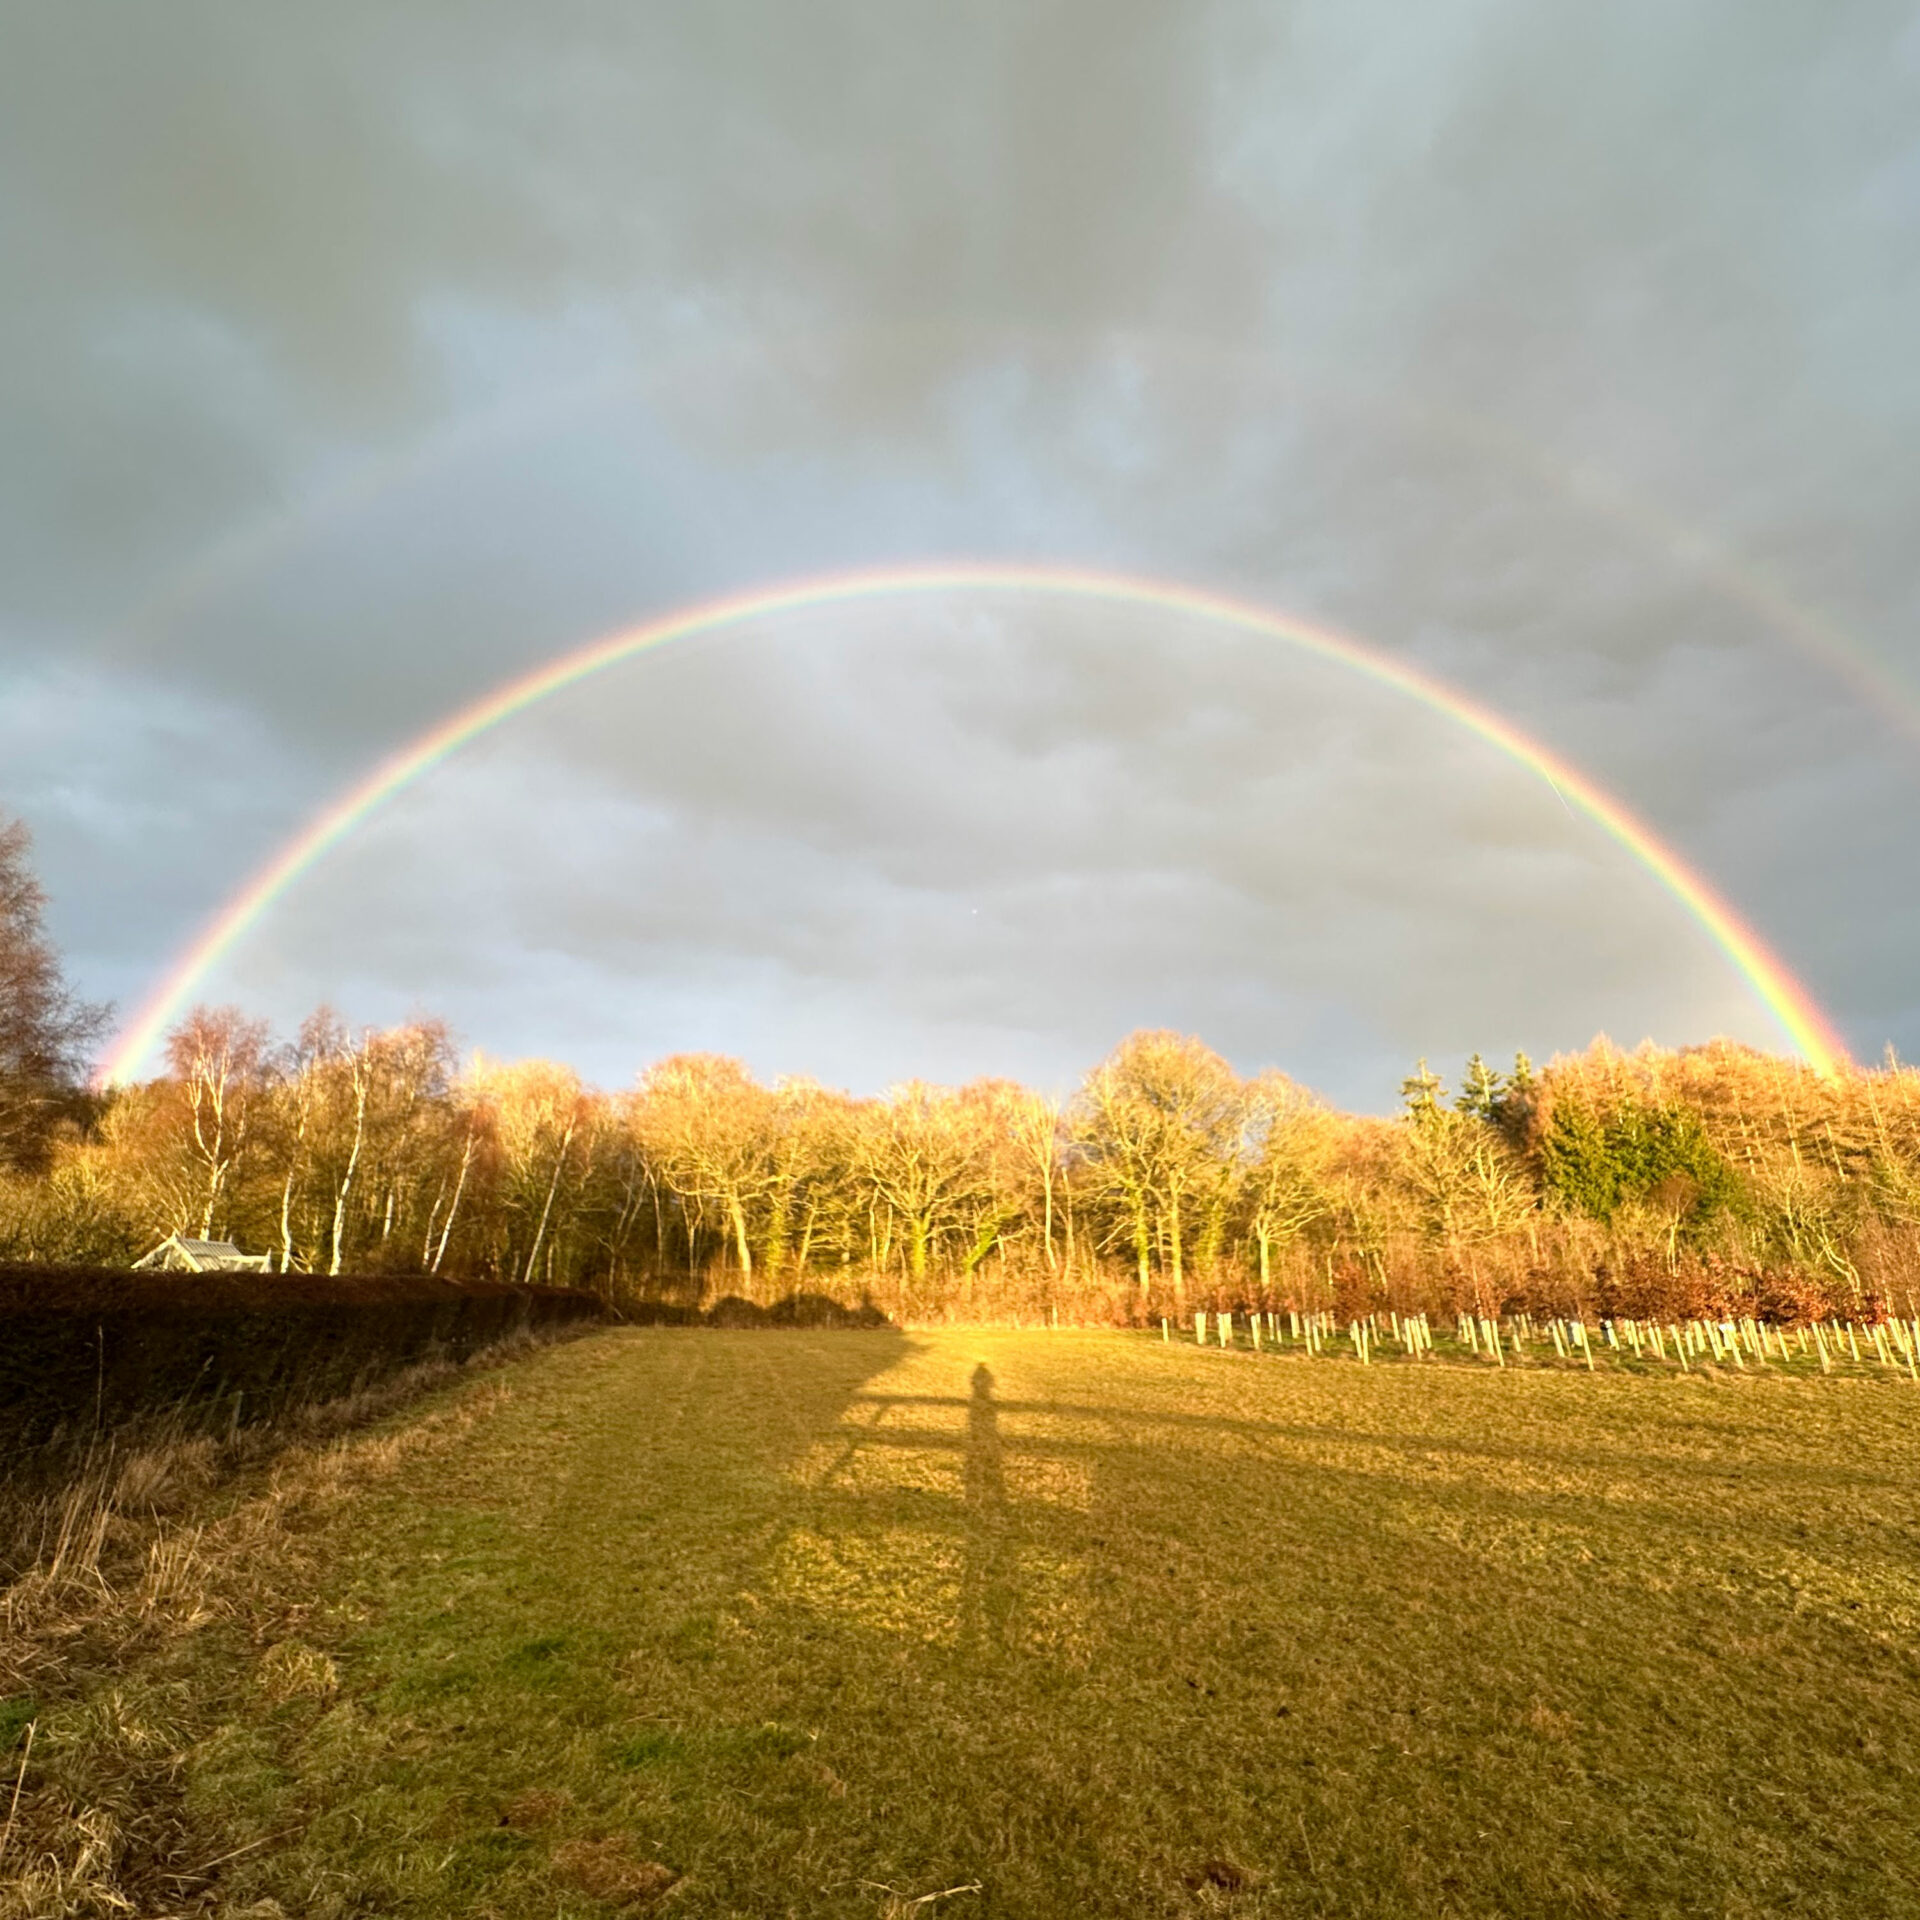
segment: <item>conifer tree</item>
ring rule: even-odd
[[[1506,1077],[1490,1067],[1476,1051],[1466,1063],[1461,1091],[1454,1102],[1459,1112],[1488,1122],[1496,1121],[1508,1084]]]
[[[1402,1081],[1400,1090],[1409,1118],[1417,1122],[1430,1120],[1441,1114],[1446,1088],[1440,1077],[1432,1073],[1423,1056],[1418,1062],[1416,1073]]]

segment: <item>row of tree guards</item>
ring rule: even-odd
[[[1686,1372],[1700,1360],[1741,1370],[1776,1366],[1832,1373],[1837,1362],[1885,1368],[1920,1383],[1920,1318],[1889,1317],[1868,1322],[1816,1320],[1789,1327],[1750,1317],[1679,1321],[1602,1317],[1591,1330],[1583,1318],[1536,1318],[1524,1313],[1493,1317],[1457,1313],[1449,1350],[1454,1358],[1479,1358],[1497,1366],[1552,1357],[1596,1370],[1596,1353],[1673,1365]],[[1341,1323],[1332,1311],[1263,1310],[1193,1312],[1193,1338],[1200,1347],[1294,1350],[1311,1357],[1349,1349],[1361,1365],[1371,1365],[1381,1342],[1413,1362],[1439,1353],[1428,1313],[1371,1312]],[[1173,1322],[1161,1317],[1162,1341],[1171,1343]]]

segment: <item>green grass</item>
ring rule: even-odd
[[[1892,1379],[1710,1378],[1316,1361],[1078,1333],[735,1333],[614,1331],[543,1352],[506,1375],[512,1394],[454,1445],[420,1453],[313,1522],[301,1556],[327,1573],[262,1645],[229,1622],[160,1654],[150,1685],[229,1702],[181,1761],[184,1804],[216,1853],[227,1910],[327,1916],[848,1915],[1910,1915],[1920,1911],[1920,1393]]]

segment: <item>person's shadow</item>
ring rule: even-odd
[[[961,1598],[961,1643],[972,1652],[1004,1648],[1017,1595],[1013,1584],[1002,1442],[993,1392],[994,1376],[983,1362],[972,1373],[964,1475],[966,1546]]]

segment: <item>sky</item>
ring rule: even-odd
[[[1920,1052],[1920,23],[1911,5],[1619,4],[985,0],[973,6],[467,4],[0,4],[0,809],[28,821],[71,976],[130,1016],[228,898],[330,799],[447,715],[573,647],[692,602],[846,569],[966,560],[1153,575],[1327,624],[1466,693],[1604,787],[1714,887],[1807,987],[1860,1058]],[[961,591],[817,606],[641,656],[498,727],[401,793],[285,892],[194,988],[291,1025],[322,1001],[356,1024],[440,1014],[471,1049],[564,1057],[609,1087],[666,1053],[702,1048],[858,1090],[1000,1073],[1063,1090],[1131,1028],[1169,1025],[1365,1110],[1388,1110],[1412,1061],[1715,1037],[1785,1044],[1746,980],[1648,870],[1541,782],[1443,714],[1301,650],[1162,609]]]

